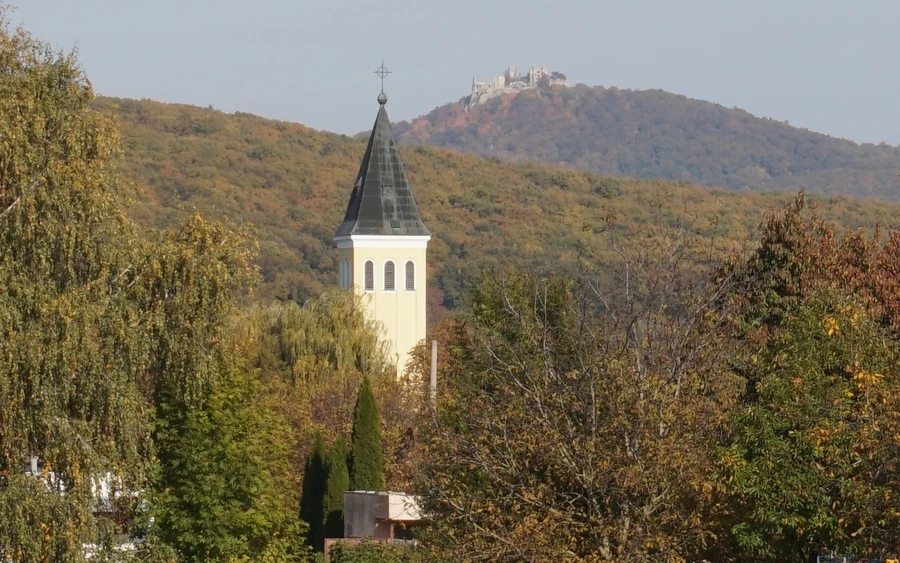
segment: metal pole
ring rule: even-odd
[[[437,339],[432,341],[431,360],[430,389],[430,394],[432,402],[435,401],[437,389],[437,359],[438,343]]]

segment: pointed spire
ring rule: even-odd
[[[335,237],[363,235],[430,236],[430,232],[422,221],[402,162],[385,107],[387,98],[382,91],[378,98],[380,106],[348,205],[343,222],[336,232]]]

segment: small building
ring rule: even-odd
[[[423,525],[418,499],[411,495],[397,492],[357,491],[346,491],[344,498],[344,538],[324,538],[324,555],[326,560],[330,560],[331,550],[335,544],[356,544],[368,540],[387,543],[416,543],[412,536],[413,529]]]
[[[411,529],[421,525],[422,519],[419,503],[416,497],[401,492],[347,491],[344,497],[344,539],[367,538],[382,540],[412,539]]]

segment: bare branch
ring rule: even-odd
[[[19,196],[13,201],[11,205],[9,205],[1,214],[0,212],[0,217],[1,217],[12,211],[19,202],[21,200],[21,196]]]

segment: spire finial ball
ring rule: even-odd
[[[386,104],[388,99],[385,93],[384,94],[383,92],[378,95],[377,99],[379,104],[381,105],[385,105]]]

